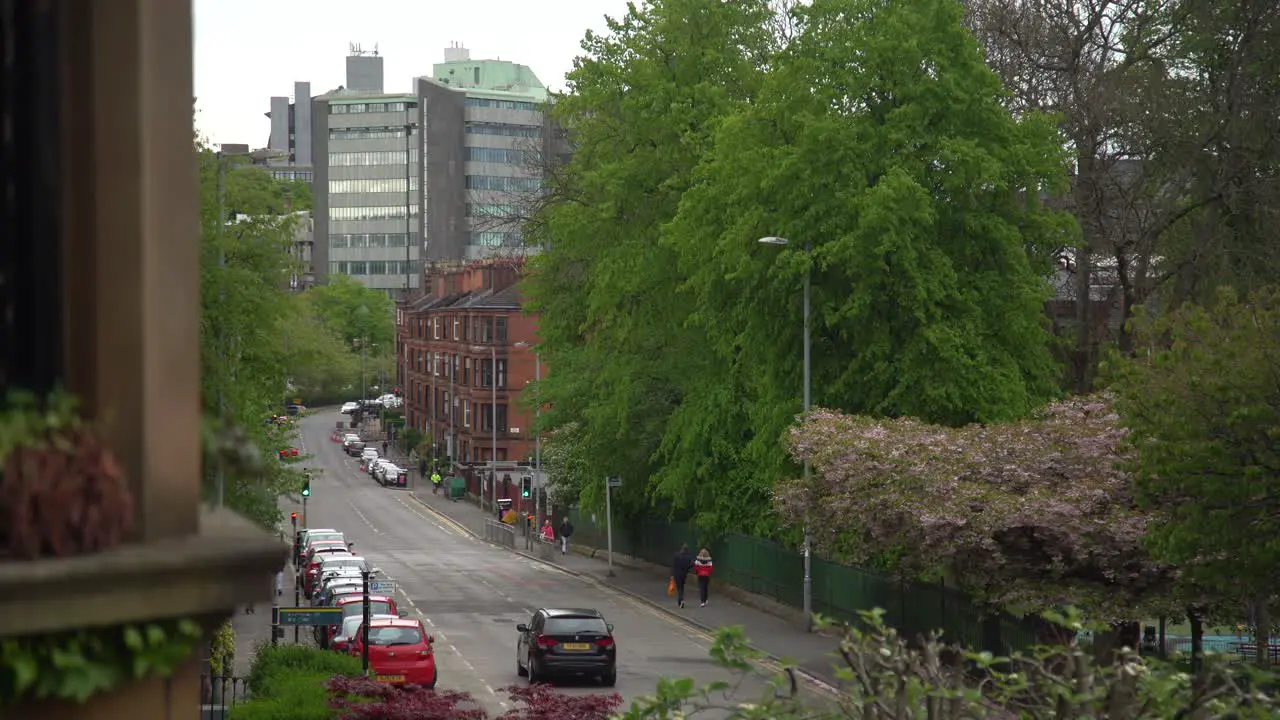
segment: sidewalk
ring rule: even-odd
[[[235,638],[235,665],[228,674],[237,678],[246,678],[258,646],[271,643],[271,624],[273,601],[256,604],[253,613],[245,613],[246,607],[238,607],[231,619]],[[294,579],[292,564],[285,566],[284,594],[277,600],[282,607],[294,607]],[[302,628],[299,634],[300,644],[311,644],[311,628]],[[286,628],[285,637],[278,642],[293,644],[293,635],[292,628]],[[271,582],[274,591],[274,577]]]
[[[830,636],[806,633],[799,624],[752,606],[758,604],[767,606],[771,602],[763,599],[750,605],[735,601],[713,587],[708,608],[698,608],[696,584],[691,580],[686,588],[686,609],[677,608],[674,598],[667,597],[669,574],[666,568],[628,558],[614,557],[613,577],[608,575],[608,563],[603,551],[571,543],[569,555],[561,555],[557,549],[550,563],[571,572],[610,586],[653,606],[693,626],[712,632],[722,626],[742,625],[753,647],[777,659],[785,660],[829,685],[838,686],[833,667],[839,639]],[[445,516],[472,534],[483,537],[484,522],[493,518],[492,514],[482,511],[471,499],[451,501],[441,495],[433,496],[429,490],[414,491],[414,497],[425,506]],[[547,563],[534,553],[525,553],[523,535],[517,533],[516,551]],[[732,594],[745,595],[744,591],[734,588]]]

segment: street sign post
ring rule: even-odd
[[[606,476],[606,514],[607,536],[607,552],[608,566],[607,575],[611,577],[614,576],[613,565],[612,532],[611,493],[614,488],[621,487],[622,482],[622,478],[616,476],[610,477]]]
[[[283,626],[334,626],[341,625],[343,618],[343,612],[341,608],[333,607],[282,607],[278,609],[279,624]]]
[[[395,581],[379,580],[381,581],[370,581],[370,592],[374,594],[381,594],[386,595],[394,593],[397,588]]]

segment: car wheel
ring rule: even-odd
[[[525,667],[521,663],[517,654],[517,675],[520,677],[526,677],[528,673]]]
[[[606,687],[615,687],[617,678],[616,667],[610,669],[601,675],[601,684]]]
[[[527,666],[526,673],[529,683],[533,684],[538,682],[543,679],[537,671],[532,656],[530,655],[527,661]]]

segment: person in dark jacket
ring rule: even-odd
[[[687,545],[683,545],[674,557],[672,567],[672,576],[676,586],[678,607],[684,608],[685,604],[684,597],[686,579],[694,564],[694,560]]]
[[[561,540],[562,556],[567,554],[567,548],[571,537],[574,531],[574,527],[568,517],[564,517],[562,523],[559,528],[559,535]]]

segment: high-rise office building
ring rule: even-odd
[[[271,122],[267,148],[281,153],[280,157],[271,159],[267,164],[273,176],[280,179],[299,180],[310,183],[313,179],[312,160],[311,118],[312,100],[309,82],[294,82],[294,97],[278,96],[270,98],[270,110],[267,115]]]
[[[314,98],[311,106],[316,238],[315,261],[317,272],[349,274],[370,287],[387,290],[392,295],[418,287],[423,261],[478,259],[521,246],[520,227],[523,212],[541,191],[543,177],[539,159],[549,156],[553,141],[543,113],[548,93],[530,67],[507,61],[471,59],[468,49],[456,45],[445,50],[445,61],[434,65],[431,77],[417,77],[411,94],[382,93],[381,58],[348,57],[348,86]],[[362,64],[358,61],[377,59],[378,65]]]
[[[477,259],[522,246],[519,227],[532,199],[540,194],[543,177],[542,159],[552,156],[553,136],[543,115],[549,93],[529,67],[503,60],[472,60],[467,49],[457,44],[445,50],[445,61],[434,65],[431,77],[418,77],[415,90],[419,106],[425,108],[424,218],[427,261]]]

